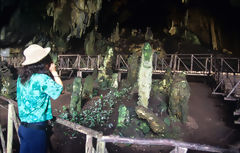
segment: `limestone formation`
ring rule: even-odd
[[[150,96],[151,87],[152,81],[152,72],[153,68],[152,61],[152,55],[153,57],[152,49],[149,43],[145,43],[143,48],[142,51],[141,63],[139,72],[138,77],[138,88],[139,86],[138,93],[139,97],[138,101],[138,105],[144,106],[144,107],[148,108],[148,100]]]
[[[54,2],[49,3],[47,10],[48,15],[53,17],[53,32],[55,32],[62,36],[65,36],[70,34],[72,36],[81,37],[87,27],[90,26],[90,23],[92,16],[97,14],[97,13],[101,8],[102,4],[102,0],[87,0],[89,1],[81,0],[68,1],[66,0],[59,0],[57,4]]]
[[[170,116],[174,117],[180,120],[184,123],[187,121],[188,109],[188,101],[190,97],[190,88],[186,79],[186,77],[184,73],[179,73],[181,74],[175,74],[172,84],[170,88],[169,99],[169,106],[168,111]]]
[[[153,40],[153,34],[150,27],[147,27],[145,35],[145,39],[146,41]]]
[[[114,73],[111,75],[111,79],[110,86],[111,88],[118,89],[119,84],[118,83],[118,73]]]
[[[117,128],[122,128],[126,127],[129,123],[130,122],[130,118],[129,111],[125,105],[120,105],[118,111],[118,117]]]
[[[113,58],[112,59],[113,55],[113,48],[109,47],[105,57],[104,58],[103,66],[100,68],[101,70],[98,74],[98,81],[100,82],[107,81],[105,80],[109,79],[109,75],[113,74],[112,73],[112,64],[113,60],[112,62]]]
[[[85,98],[92,98],[93,94],[94,79],[92,75],[88,75],[85,79],[82,92],[82,97]]]
[[[71,96],[70,107],[70,112],[73,116],[75,113],[76,112],[80,112],[81,110],[82,92],[82,81],[81,83],[82,79],[80,77],[76,77],[74,80],[73,85],[73,91]]]
[[[133,86],[137,81],[138,73],[139,66],[138,61],[138,57],[136,53],[133,53],[128,59],[128,68],[127,81],[129,85],[129,86]]]
[[[95,33],[93,29],[87,36],[85,39],[84,43],[84,47],[86,55],[91,56],[92,55],[96,55],[95,50]]]
[[[118,41],[119,41],[120,38],[119,33],[119,24],[118,22],[114,31],[111,36],[110,41],[114,43]]]
[[[145,119],[149,123],[150,127],[153,131],[153,132],[161,134],[165,132],[166,128],[164,122],[150,110],[142,106],[137,106],[135,109],[136,112],[139,118]]]

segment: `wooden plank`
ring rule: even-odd
[[[60,124],[68,127],[73,129],[74,130],[79,132],[93,137],[98,138],[102,136],[102,133],[91,129],[89,128],[87,128],[78,124],[71,122],[70,121],[59,118],[58,119],[57,117],[56,122]]]

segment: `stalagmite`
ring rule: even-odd
[[[139,66],[138,61],[138,57],[136,53],[133,53],[128,59],[128,70],[127,77],[127,81],[129,85],[135,85],[133,84],[137,81],[138,69]]]
[[[112,68],[113,56],[114,58],[113,54],[114,55],[113,49],[112,47],[108,47],[107,53],[106,54],[104,58],[103,64],[104,65],[100,67],[101,71],[99,71],[97,79],[98,79],[98,82],[105,86],[105,87],[109,85],[110,82],[111,84],[111,79],[113,78],[111,78],[113,73]]]
[[[140,68],[138,76],[138,88],[139,86],[138,93],[139,97],[138,101],[138,105],[144,106],[144,107],[148,108],[148,100],[150,96],[151,87],[152,81],[152,72],[153,68],[152,61],[152,55],[153,57],[152,49],[149,43],[145,43],[143,48],[142,51],[142,55]]]
[[[70,107],[70,112],[73,116],[76,111],[79,112],[80,112],[81,108],[82,94],[82,85],[81,80],[83,80],[79,77],[77,77],[74,79],[73,86],[73,91],[71,96]]]

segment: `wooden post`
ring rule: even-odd
[[[172,62],[174,62],[173,69],[174,73],[176,70],[176,65],[177,59],[177,55],[175,53],[174,57],[174,61]]]
[[[154,62],[155,66],[154,64],[154,70],[157,70],[157,64],[158,56],[155,52],[154,56],[155,54],[154,58]]]
[[[78,70],[80,71],[77,71],[77,77],[83,78],[82,77],[82,71]]]
[[[187,148],[178,147],[178,146],[174,148],[170,153],[187,153],[188,148],[187,150]]]
[[[100,67],[100,55],[98,55],[97,58],[97,71]]]
[[[118,69],[120,68],[120,64],[119,63],[120,59],[120,55],[117,55],[115,68]]]
[[[104,153],[105,151],[105,142],[98,139],[97,138],[97,142],[96,153]]]
[[[164,60],[165,59],[161,58],[161,66],[162,68],[161,69],[162,71],[166,69],[162,67],[165,65],[164,64]]]
[[[81,55],[78,55],[78,69],[81,68],[81,59],[82,59]]]
[[[3,151],[3,153],[6,153],[6,147],[4,138],[1,125],[0,126],[0,138]]]
[[[223,72],[223,58],[221,58],[221,72]]]
[[[118,75],[118,82],[121,82],[121,74],[122,74],[119,70]]]
[[[169,62],[169,66],[173,71],[173,66],[172,68],[173,64],[173,61],[174,55],[171,55],[170,64]]]
[[[177,66],[177,70],[180,71],[180,60],[181,60],[178,56]]]
[[[212,73],[213,69],[213,55],[211,53],[210,60],[210,73]]]
[[[93,148],[92,141],[92,136],[86,135],[86,140],[85,149],[85,153],[95,153],[95,149]]]
[[[205,63],[205,72],[203,72],[207,74],[208,70],[208,60],[210,59],[206,58]]]
[[[15,108],[13,106],[13,110],[11,111],[13,111],[12,116],[12,118],[14,122],[14,124],[16,131],[19,141],[20,143],[20,139],[18,133],[18,129],[20,125],[20,122],[16,116]]]
[[[87,56],[87,70],[89,67],[90,56]]]
[[[8,121],[7,136],[7,153],[12,153],[12,149],[13,133],[13,117],[12,119],[13,115],[14,104],[13,106],[13,104],[9,104],[8,107]]]
[[[192,73],[193,70],[193,54],[191,54],[191,68],[190,69]]]

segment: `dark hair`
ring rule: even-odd
[[[48,69],[50,65],[52,62],[51,56],[49,55],[48,55],[40,61],[36,63],[29,65],[24,66],[18,70],[19,76],[21,79],[21,83],[23,84],[29,80],[33,74],[37,73],[42,74],[48,74],[49,76],[49,71]]]

